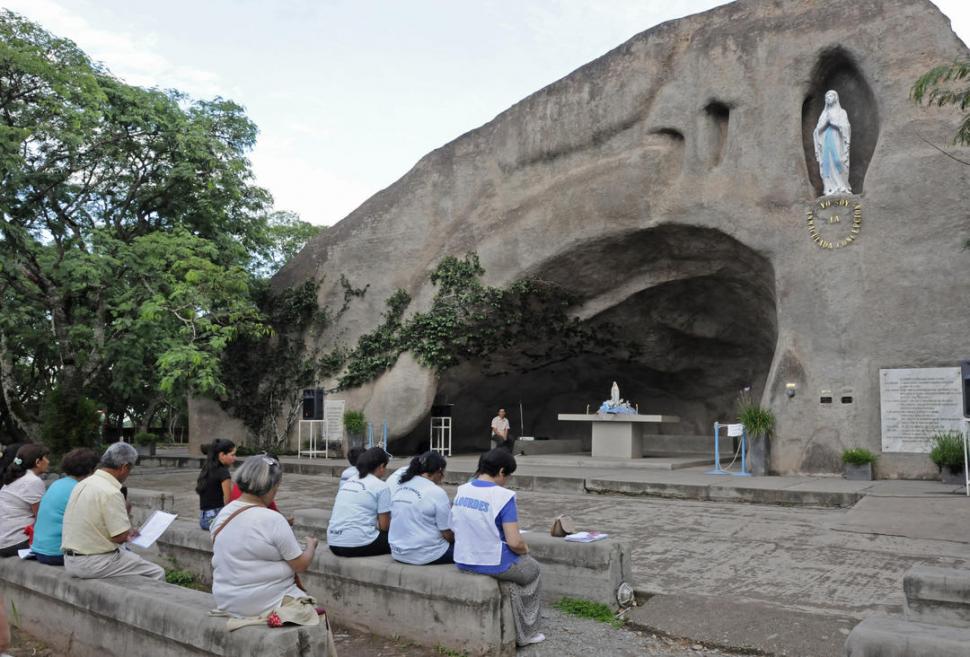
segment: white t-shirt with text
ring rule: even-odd
[[[449,529],[450,502],[447,493],[433,482],[423,476],[417,476],[409,481],[399,485],[392,495],[391,514],[391,524],[389,534],[391,553],[394,559],[404,563],[422,565],[436,560],[448,550],[449,544],[442,536],[441,531]]]
[[[354,478],[342,482],[335,499],[328,527],[327,539],[328,545],[340,547],[361,547],[371,544],[378,536],[377,517],[378,513],[386,513],[390,511],[390,495],[387,483],[370,473],[364,479]]]

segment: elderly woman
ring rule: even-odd
[[[71,494],[78,483],[94,473],[99,463],[99,455],[89,448],[76,448],[65,455],[61,463],[61,469],[65,475],[53,483],[41,499],[34,529],[34,538],[30,549],[39,562],[49,565],[64,566],[64,558],[61,550],[64,515]]]
[[[48,471],[49,464],[47,456],[49,451],[45,446],[37,444],[24,444],[18,451],[3,477],[3,487],[0,491],[0,557],[17,556],[18,550],[29,548],[28,538],[24,530],[34,523],[40,501],[47,489],[40,476]]]
[[[538,630],[541,593],[539,564],[528,553],[528,548],[519,531],[515,493],[503,487],[516,468],[515,457],[506,449],[499,447],[487,452],[479,462],[479,473],[476,479],[459,487],[452,506],[450,524],[454,537],[454,561],[458,568],[466,571],[490,576],[501,581],[511,583],[511,600],[517,645],[522,646],[542,642],[545,638]]]
[[[358,476],[342,482],[335,499],[328,527],[327,541],[331,552],[337,556],[346,557],[371,556],[389,554],[388,532],[390,524],[390,490],[384,479],[389,458],[382,447],[373,447],[364,452],[357,461]]]
[[[406,470],[400,478],[398,486],[391,492],[391,513],[392,519],[388,538],[393,558],[399,562],[417,565],[453,564],[453,550],[451,544],[454,540],[449,524],[450,505],[448,494],[439,486],[444,478],[447,459],[433,450],[413,458]]]
[[[282,515],[268,508],[277,495],[283,475],[280,463],[274,458],[264,454],[250,457],[236,470],[235,481],[243,494],[223,508],[209,526],[213,542],[213,581],[212,592],[218,609],[234,617],[262,617],[283,607],[293,608],[305,604],[309,599],[294,576],[309,569],[318,541],[313,537],[308,538],[305,549],[300,547],[292,529]]]

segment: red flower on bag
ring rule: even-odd
[[[267,625],[270,627],[283,627],[283,622],[280,617],[276,612],[271,612],[267,618]]]

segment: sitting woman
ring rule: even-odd
[[[0,491],[0,557],[17,556],[18,550],[29,548],[29,542],[25,529],[34,523],[40,501],[46,491],[46,486],[39,476],[47,472],[49,465],[47,455],[49,451],[45,446],[37,444],[24,444],[18,451],[3,477],[3,487]]]
[[[34,529],[34,538],[31,546],[31,550],[39,562],[49,565],[64,566],[64,560],[61,549],[64,512],[72,492],[78,482],[93,474],[99,463],[99,455],[92,450],[85,448],[77,448],[65,454],[61,466],[64,476],[53,482],[41,500]]]
[[[393,558],[403,563],[419,565],[453,564],[453,535],[449,527],[450,502],[447,493],[440,487],[447,463],[445,457],[435,452],[430,451],[413,458],[407,469],[400,478],[400,483],[391,496],[391,524],[388,538]]]
[[[231,476],[229,470],[236,458],[236,446],[232,441],[224,439],[218,439],[202,448],[206,458],[197,480],[196,490],[200,500],[200,517],[199,522],[201,529],[208,530],[212,521],[218,514],[221,509],[229,503],[232,486]]]
[[[305,549],[301,548],[292,529],[280,514],[267,508],[275,499],[282,479],[282,468],[276,459],[265,455],[257,455],[248,458],[237,470],[235,478],[242,492],[241,498],[226,505],[211,523],[210,527],[213,543],[213,578],[212,593],[218,609],[234,617],[261,617],[278,608],[304,605],[308,595],[299,587],[295,575],[309,569],[317,544],[317,538],[308,537]]]
[[[328,528],[328,545],[333,554],[344,557],[370,556],[389,554],[388,531],[390,524],[390,496],[388,486],[383,480],[389,460],[387,453],[380,447],[373,447],[364,452],[357,460],[358,476],[342,482],[335,499]]]
[[[528,553],[528,548],[519,531],[515,493],[503,487],[516,468],[515,458],[508,450],[500,447],[487,452],[479,462],[479,473],[476,479],[459,487],[452,506],[450,524],[454,537],[454,560],[459,569],[491,576],[501,581],[512,583],[511,600],[517,644],[521,646],[541,642],[546,637],[538,631],[541,594],[539,565]]]

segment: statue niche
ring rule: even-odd
[[[802,109],[802,131],[804,152],[808,177],[817,197],[835,194],[862,194],[866,173],[878,140],[880,125],[878,108],[874,94],[852,56],[844,49],[840,47],[822,52],[811,74],[809,87]],[[830,153],[835,157],[829,161],[829,181],[823,181],[823,170],[827,168],[819,157],[826,154],[825,144],[828,137],[832,137]],[[842,170],[833,165],[842,163]]]

